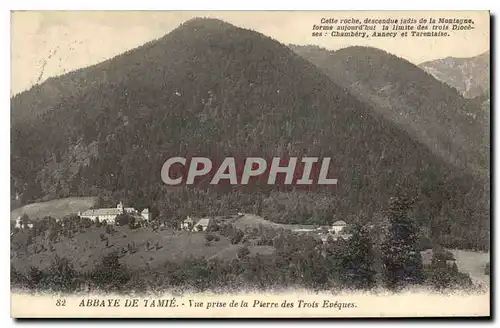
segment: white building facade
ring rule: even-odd
[[[98,217],[101,222],[105,220],[108,223],[115,224],[115,220],[118,215],[126,213],[132,215],[140,215],[144,220],[149,221],[150,217],[149,209],[145,208],[142,212],[130,207],[124,207],[121,201],[116,208],[110,208],[90,209],[83,212],[79,212],[78,215],[83,218],[87,218],[95,221]]]
[[[344,221],[341,220],[334,222],[329,230],[331,233],[338,234],[344,231],[344,230],[347,226],[347,223]]]
[[[30,228],[30,230],[33,226],[34,225],[30,222],[27,222],[27,223],[23,225],[22,218],[21,216],[16,217],[15,226],[17,228]]]
[[[194,221],[189,215],[181,224],[181,229],[186,230],[192,230],[194,227]]]

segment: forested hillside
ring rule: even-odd
[[[489,216],[488,187],[467,169],[452,165],[402,128],[353,96],[347,88],[336,84],[318,68],[271,38],[213,19],[196,19],[187,22],[164,37],[102,63],[54,78],[12,98],[12,194],[20,193],[23,205],[37,200],[74,196],[100,196],[113,202],[120,200],[137,208],[149,206],[157,217],[163,220],[177,220],[188,214],[197,215],[249,210],[275,222],[331,223],[332,219],[363,215],[368,220],[372,220],[392,195],[406,194],[418,198],[415,214],[433,237],[442,239],[450,245],[485,248],[488,243]],[[166,188],[160,180],[160,168],[168,157],[193,155],[215,157],[329,156],[339,184],[336,188],[316,192],[255,186],[233,189],[226,186],[209,189],[193,188]]]
[[[367,47],[349,47],[334,52],[314,46],[290,46],[293,50],[316,65],[335,82],[360,99],[371,105],[377,111],[406,131],[415,138],[429,147],[434,153],[457,166],[468,167],[478,174],[489,176],[489,121],[485,121],[482,115],[475,115],[482,111],[479,103],[464,99],[457,90],[438,80],[410,62],[379,49]]]

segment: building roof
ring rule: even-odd
[[[85,211],[81,213],[81,216],[94,216],[113,215],[118,215],[123,213],[124,212],[120,209],[116,208],[103,208],[99,209],[90,209]]]
[[[200,225],[203,226],[208,226],[209,222],[210,222],[210,218],[203,218],[201,219],[197,222],[196,226]]]
[[[335,222],[331,225],[334,226],[346,226],[347,224],[346,222],[342,220],[339,220]]]

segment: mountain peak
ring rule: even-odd
[[[251,30],[239,28],[218,19],[197,18],[184,23],[166,36],[101,63],[43,83],[39,89],[20,94],[10,103],[13,117],[26,112],[31,118],[30,125],[19,119],[11,127],[11,163],[14,192],[19,193],[24,204],[37,200],[88,194],[105,191],[130,203],[134,201],[167,204],[181,200],[165,187],[159,176],[166,159],[175,156],[207,156],[216,161],[228,157],[331,157],[331,165],[342,184],[334,190],[325,190],[323,194],[329,199],[328,205],[315,193],[302,193],[301,204],[311,204],[309,212],[301,212],[301,217],[308,218],[320,213],[326,220],[334,214],[343,217],[357,213],[361,202],[364,211],[373,213],[385,206],[389,196],[404,193],[419,195],[422,208],[449,209],[444,215],[461,220],[465,239],[470,228],[469,217],[482,215],[481,184],[470,175],[445,162],[407,132],[331,80],[315,66],[273,39]],[[227,210],[226,204],[237,204],[243,211],[255,209],[257,204],[270,220],[287,224],[280,206],[281,194],[288,197],[291,191],[272,186],[262,191],[263,198],[247,197],[247,193],[255,192],[253,186],[229,189],[224,186],[207,186],[215,189],[208,193],[185,189],[187,197],[194,202],[176,210],[173,215],[204,208],[214,212]],[[376,80],[375,75],[380,70],[375,63],[366,69],[368,83],[385,82],[385,75]],[[411,88],[409,83],[387,96],[397,100]],[[420,90],[407,106],[416,111],[422,102]],[[435,102],[431,102],[426,113],[432,119]],[[450,190],[460,190],[449,197],[436,198]],[[297,204],[294,192],[289,199]]]
[[[472,98],[489,93],[489,87],[490,81],[489,77],[490,67],[490,51],[488,51],[470,58],[454,57],[448,57],[422,63],[418,66],[426,71],[437,79],[456,89],[466,98]]]
[[[180,26],[185,27],[194,27],[192,28],[201,27],[221,27],[225,26],[228,27],[230,26],[235,27],[235,26],[229,23],[217,18],[205,17],[196,17],[191,19],[190,19],[181,24]]]
[[[230,30],[242,30],[242,29],[225,21],[216,18],[202,17],[197,17],[186,21],[180,25],[180,26],[173,30],[171,34],[179,33],[179,31],[186,33],[213,33],[222,32]]]

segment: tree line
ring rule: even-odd
[[[229,260],[213,258],[186,258],[181,261],[168,261],[158,268],[152,269],[148,268],[132,270],[120,262],[120,253],[114,252],[104,255],[100,263],[89,272],[81,273],[75,270],[70,260],[56,256],[48,269],[41,270],[33,266],[25,275],[11,267],[11,281],[13,286],[35,290],[47,290],[63,292],[72,292],[83,289],[108,292],[143,292],[173,289],[212,290],[236,290],[252,288],[263,289],[300,287],[317,290],[347,289],[368,290],[379,287],[397,291],[409,286],[425,286],[436,289],[475,288],[468,274],[459,272],[451,254],[435,244],[431,264],[423,265],[419,237],[420,231],[410,213],[411,201],[403,198],[393,198],[385,214],[385,225],[379,237],[371,227],[356,221],[351,229],[352,236],[348,240],[339,239],[335,241],[330,237],[325,243],[312,236],[279,230],[258,229],[245,233],[229,225],[214,226],[206,234],[207,242],[216,242],[215,235],[231,237],[231,243],[240,245],[236,258]],[[259,238],[258,245],[271,245],[276,250],[271,254],[252,255],[246,242],[250,234]]]

